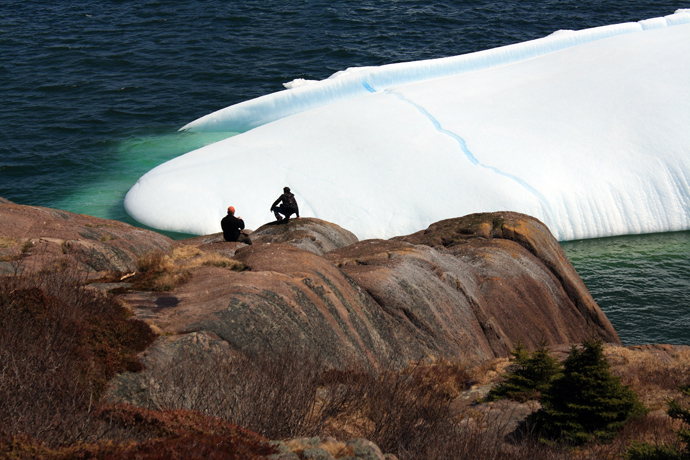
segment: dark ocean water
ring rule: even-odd
[[[597,302],[610,319],[624,344],[659,343],[690,344],[690,231],[643,235],[636,235],[566,242],[562,244],[568,256]]]
[[[0,196],[21,204],[49,206],[133,223],[123,210],[122,197],[141,175],[162,162],[230,134],[178,134],[177,129],[192,120],[225,106],[282,89],[282,83],[298,78],[321,79],[346,68],[458,55],[541,37],[560,29],[579,29],[667,15],[680,8],[690,8],[690,1],[486,1],[425,2],[405,0],[373,1],[174,1],[74,0],[70,2],[2,0],[0,32]],[[626,343],[659,342],[690,343],[690,307],[687,302],[690,273],[690,232],[674,234],[595,240],[564,244],[574,264]],[[674,249],[650,251],[649,246]]]

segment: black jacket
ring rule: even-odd
[[[227,214],[221,221],[221,225],[223,232],[224,239],[227,241],[231,241],[235,242],[238,241],[241,231],[245,226],[244,221],[240,218],[238,218],[231,214]]]
[[[271,207],[271,211],[277,208],[278,204],[282,202],[281,209],[291,211],[299,217],[299,210],[296,199],[294,194],[290,192],[284,193],[275,201]]]

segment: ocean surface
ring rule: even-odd
[[[0,196],[21,204],[48,206],[136,224],[124,211],[122,201],[127,190],[148,170],[170,159],[235,133],[180,133],[176,130],[194,119],[232,104],[283,89],[282,84],[296,78],[322,79],[349,67],[379,65],[462,54],[542,37],[560,29],[580,29],[668,15],[680,8],[690,8],[690,1],[463,1],[430,3],[410,0],[325,2],[309,0],[276,2],[208,0],[204,1],[167,1],[77,0],[65,2],[3,0],[0,25]],[[607,314],[625,344],[654,343],[690,343],[690,231],[567,242],[563,246],[597,302]],[[228,171],[228,181],[242,171]]]

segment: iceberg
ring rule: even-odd
[[[198,234],[218,233],[226,207],[232,204],[250,229],[274,219],[268,208],[285,186],[290,186],[300,204],[301,214],[335,222],[361,238],[384,238],[416,232],[439,220],[477,212],[508,210],[529,214],[542,220],[559,240],[690,229],[690,10],[679,10],[669,16],[578,31],[559,31],[540,39],[455,57],[344,70],[323,81],[296,80],[285,86],[289,89],[237,104],[191,122],[181,129],[193,131],[233,131],[242,133],[188,153],[160,165],[141,177],[125,196],[125,210],[139,222],[161,230]]]

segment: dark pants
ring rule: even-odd
[[[277,206],[272,209],[277,220],[282,220],[282,218],[281,214],[285,216],[285,219],[289,219],[291,215],[296,213],[295,209],[291,207],[281,206]]]
[[[249,236],[244,233],[238,231],[236,232],[232,232],[223,234],[225,241],[232,242],[238,242],[246,244],[251,246],[252,243]]]
[[[237,241],[248,245],[252,245],[252,242],[249,236],[244,233],[241,233]]]

